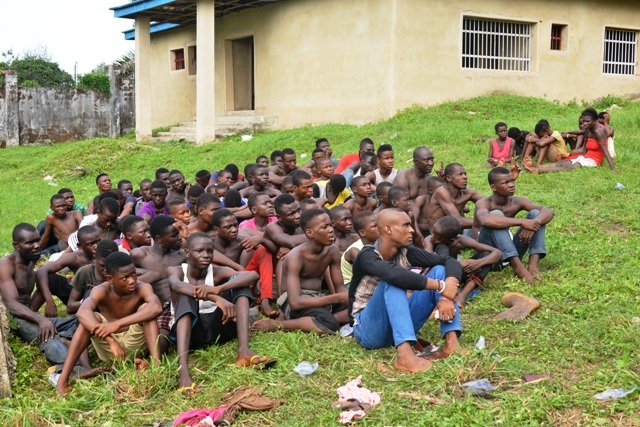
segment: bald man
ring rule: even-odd
[[[375,244],[363,247],[353,265],[353,275],[349,290],[349,312],[354,328],[354,337],[364,348],[373,349],[394,345],[398,351],[394,366],[399,370],[409,372],[423,372],[431,367],[431,359],[446,358],[457,349],[461,325],[459,312],[454,302],[458,292],[458,286],[462,271],[460,265],[454,258],[441,256],[415,247],[412,243],[413,230],[410,218],[405,212],[391,208],[382,211],[378,219],[379,239]],[[419,350],[416,334],[433,313],[440,322],[445,344],[440,350],[425,357],[418,357],[413,349]],[[412,266],[430,269],[426,277],[411,271]]]
[[[400,171],[394,180],[393,185],[404,187],[409,191],[410,200],[414,200],[419,196],[428,196],[428,191],[427,180],[431,174],[434,164],[434,158],[430,149],[424,146],[421,146],[414,149],[413,154],[413,161],[414,165],[412,168]]]

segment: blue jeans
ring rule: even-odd
[[[512,239],[508,228],[498,229],[493,229],[482,227],[480,231],[478,240],[480,243],[487,244],[498,249],[502,252],[502,260],[505,261],[517,255],[521,259],[528,250],[530,256],[536,254],[542,258],[546,255],[545,234],[545,225],[542,225],[529,242],[523,242],[519,237],[522,230],[520,227]],[[535,219],[539,214],[540,210],[531,210],[526,217],[528,219]],[[505,216],[501,211],[490,211],[491,215]]]
[[[399,345],[405,342],[417,342],[416,335],[435,309],[441,295],[434,290],[426,290],[413,291],[412,295],[407,298],[407,291],[382,281],[378,285],[367,305],[364,309],[355,315],[354,334],[355,339],[365,348],[372,349]],[[440,322],[441,332],[443,336],[447,333],[453,331],[460,334],[461,328],[461,321],[459,311],[456,304],[456,313],[452,323]],[[445,280],[445,270],[443,266],[436,266],[431,268],[426,277],[438,280]]]
[[[44,354],[48,361],[55,364],[60,364],[64,363],[67,353],[67,346],[62,342],[61,337],[71,340],[76,329],[78,322],[75,316],[61,318],[49,318],[57,330],[57,335],[53,338],[44,343],[39,342],[39,329],[38,324],[22,319],[14,318],[17,326],[17,333],[22,339],[28,342],[34,342],[38,344],[39,348]]]

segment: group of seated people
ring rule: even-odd
[[[214,173],[204,170],[197,172],[191,185],[179,170],[157,169],[154,180],[143,179],[135,191],[130,180],[121,179],[114,190],[109,176],[101,173],[96,179],[98,194],[86,208],[76,202],[71,188],[64,188],[50,198],[50,211],[38,228],[23,222],[13,229],[13,252],[0,260],[0,291],[24,341],[36,342],[49,361],[58,365],[57,391],[62,395],[70,389],[70,379],[92,375],[87,348],[91,342],[102,361],[149,354],[156,361],[174,345],[179,358],[178,389],[188,394],[199,391],[189,371],[188,357],[191,349],[238,339],[236,366],[268,368],[277,361],[250,348],[251,331],[300,331],[331,335],[344,327],[364,349],[396,346],[395,368],[414,373],[428,369],[434,359],[444,358],[456,351],[461,330],[461,312],[472,290],[484,284],[490,271],[510,265],[518,277],[531,284],[537,279],[540,260],[546,255],[545,226],[553,219],[553,211],[524,197],[515,197],[515,178],[509,169],[496,165],[488,174],[489,196],[467,186],[467,172],[461,163],[451,163],[434,175],[434,154],[425,145],[413,149],[413,167],[402,171],[395,168],[393,147],[385,143],[376,148],[368,137],[359,143],[359,151],[335,160],[328,139],[319,139],[308,163],[299,166],[293,149],[278,150],[246,166],[242,175],[234,163]],[[417,338],[418,332],[430,317],[439,322],[444,342],[440,347]],[[55,295],[72,317],[58,317]],[[260,319],[250,323],[251,306],[258,306]],[[50,260],[35,270],[36,264],[45,250]],[[470,215],[469,203],[476,204]],[[527,266],[522,258],[528,252]]]
[[[578,130],[573,130],[561,132],[552,129],[550,123],[544,119],[540,120],[535,126],[534,132],[530,132],[514,127],[508,129],[507,124],[499,121],[495,126],[496,136],[491,142],[487,161],[489,167],[502,166],[509,166],[516,175],[523,167],[526,171],[536,174],[569,170],[579,167],[599,167],[605,159],[612,171],[615,167],[613,159],[616,155],[614,144],[614,129],[610,125],[610,112],[604,111],[599,113],[590,108],[583,111],[578,121]],[[517,160],[518,156],[522,159],[521,166]]]

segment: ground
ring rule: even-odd
[[[600,109],[615,103],[619,108],[612,109],[612,124],[616,129],[617,171],[611,172],[608,167],[537,176],[523,174],[517,183],[517,193],[555,209],[556,216],[547,231],[549,256],[541,262],[542,282],[532,287],[516,280],[509,271],[491,274],[482,296],[467,305],[463,317],[465,331],[460,341],[468,353],[437,362],[429,372],[417,375],[400,374],[392,369],[394,350],[365,351],[349,339],[290,333],[252,336],[254,350],[279,359],[277,367],[265,372],[232,367],[235,349],[234,343],[195,352],[191,369],[203,392],[189,399],[175,393],[177,363],[174,353],[160,366],[138,375],[130,365],[118,368],[114,376],[78,382],[69,397],[57,401],[44,373],[48,365],[35,346],[26,346],[13,338],[10,343],[19,362],[13,398],[0,401],[2,425],[44,425],[133,426],[174,419],[182,410],[217,407],[223,393],[242,385],[258,386],[269,396],[288,401],[272,413],[243,414],[235,425],[329,426],[337,424],[338,411],[331,407],[336,388],[362,374],[364,386],[382,393],[382,404],[370,411],[360,425],[603,425],[632,426],[640,424],[640,393],[612,403],[600,403],[592,396],[609,388],[628,387],[639,383],[640,330],[638,284],[639,210],[640,104],[609,97],[596,105]],[[397,167],[408,167],[412,149],[419,144],[432,147],[437,163],[462,162],[469,172],[469,185],[487,194],[485,159],[496,121],[531,130],[539,118],[547,118],[555,130],[574,130],[582,106],[557,104],[535,99],[502,95],[403,111],[391,120],[363,126],[329,125],[256,135],[251,142],[239,144],[239,136],[199,148],[187,143],[139,144],[130,138],[90,140],[53,146],[25,147],[0,151],[0,252],[10,251],[10,229],[20,220],[35,223],[44,216],[49,198],[61,185],[73,188],[79,201],[86,202],[94,193],[94,176],[107,171],[115,182],[126,177],[135,182],[152,175],[156,167],[178,168],[191,178],[198,169],[218,169],[233,159],[243,165],[261,154],[289,146],[309,159],[315,138],[328,136],[337,155],[355,151],[359,140],[365,136],[394,145]],[[496,323],[488,320],[502,310],[500,299],[506,291],[520,291],[540,299],[543,307],[523,323]],[[498,388],[495,401],[466,396],[459,384],[486,377]],[[302,360],[319,363],[320,369],[310,377],[301,377],[292,370]],[[553,378],[534,384],[522,384],[522,374],[549,373]],[[421,336],[436,340],[437,326],[428,324]],[[472,350],[480,335],[486,337],[486,350]],[[426,398],[417,400],[401,396],[408,391]],[[615,191],[617,181],[625,184],[625,190]],[[437,398],[440,402],[432,405],[428,398]]]

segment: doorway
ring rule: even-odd
[[[226,84],[227,100],[227,110],[232,111],[255,110],[254,73],[254,40],[253,36],[247,37],[225,41]]]

